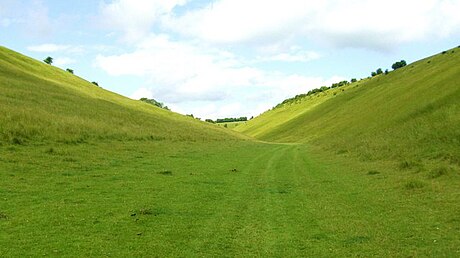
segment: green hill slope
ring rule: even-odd
[[[142,102],[129,99],[98,87],[74,75],[55,67],[37,61],[0,46],[0,142],[21,144],[26,142],[43,141],[72,142],[83,142],[91,139],[140,140],[204,140],[240,138],[239,134],[231,132],[206,123],[155,107]]]
[[[365,160],[374,159],[396,159],[406,163],[418,163],[420,159],[443,159],[460,166],[460,48],[455,48],[444,53],[424,59],[385,75],[381,75],[352,84],[341,89],[336,89],[304,98],[296,102],[279,107],[267,112],[245,124],[234,129],[265,141],[288,142],[309,142],[338,153],[352,152]]]

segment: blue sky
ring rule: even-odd
[[[317,87],[345,79],[368,77],[376,68],[390,68],[391,64],[402,59],[411,62],[456,46],[460,45],[460,0],[414,0],[362,1],[326,0],[322,1],[298,0],[269,1],[257,0],[124,0],[102,1],[92,0],[72,1],[50,0],[0,0],[0,44],[40,60],[52,55],[57,67],[74,69],[76,75],[91,81],[96,81],[104,88],[135,99],[142,97],[156,98],[178,112],[204,118],[255,116],[285,99]]]

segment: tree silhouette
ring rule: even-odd
[[[53,62],[53,58],[48,56],[47,58],[43,60],[46,64],[51,65]]]

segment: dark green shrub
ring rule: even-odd
[[[404,60],[400,60],[402,61],[397,62],[392,65],[392,69],[395,70],[403,67],[407,65],[406,61]]]

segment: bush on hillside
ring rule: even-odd
[[[142,98],[139,100],[149,104],[156,106],[163,109],[170,110],[169,108],[162,103],[157,101],[153,99],[143,98]],[[192,116],[193,118],[193,115]]]
[[[392,69],[395,70],[403,67],[407,65],[406,61],[404,60],[400,60],[402,61],[397,62],[392,65]]]
[[[53,62],[53,58],[49,56],[47,58],[43,60],[46,64],[51,65]]]

